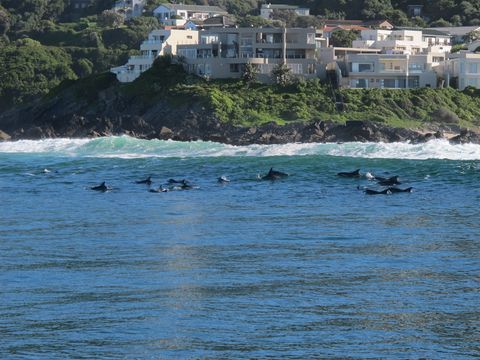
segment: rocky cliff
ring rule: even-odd
[[[348,142],[352,141],[369,142],[395,142],[400,141],[421,142],[445,136],[441,131],[426,133],[407,129],[395,128],[371,121],[348,121],[344,124],[335,123],[330,121],[292,122],[282,126],[272,123],[251,127],[241,127],[220,121],[210,109],[194,98],[179,105],[162,98],[150,103],[138,99],[136,94],[127,94],[121,91],[117,85],[110,86],[79,96],[76,87],[67,87],[63,90],[25,106],[8,111],[0,115],[0,139],[7,140],[52,138],[61,137],[79,138],[118,135],[127,135],[148,139],[170,139],[182,141],[205,140],[237,145],[250,144],[274,144],[294,142]],[[451,140],[456,143],[467,142],[480,143],[480,136],[474,132],[464,130]]]

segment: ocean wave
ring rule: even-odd
[[[363,143],[355,142],[339,144],[333,143],[322,144],[318,143],[311,143],[303,144],[297,143],[274,145],[259,145],[237,146],[202,141],[186,142],[155,140],[142,140],[124,136],[92,139],[61,139],[27,140],[0,143],[0,153],[23,153],[73,157],[126,158],[146,158],[150,157],[173,158],[218,157],[248,156],[253,157],[318,155],[343,157],[422,160],[430,159],[469,160],[480,160],[480,145],[469,144],[453,145],[446,140],[435,140],[420,144],[400,143]]]

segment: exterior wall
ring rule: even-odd
[[[373,54],[358,54],[356,55],[349,55],[345,58],[348,71],[348,77],[344,78],[343,85],[355,88],[400,88],[437,87],[437,77],[435,72],[432,67],[432,55],[413,55],[415,56],[403,55]]]
[[[198,75],[214,78],[237,78],[241,76],[245,64],[250,63],[257,65],[259,72],[259,79],[267,81],[274,66],[283,63],[291,68],[293,74],[308,78],[316,77],[316,53],[315,30],[311,29],[247,28],[222,28],[200,32],[198,45],[178,45],[178,52],[184,59],[184,63],[187,70]]]
[[[172,9],[166,5],[161,5],[155,9],[153,13],[163,24],[168,25],[176,25],[172,21],[172,17],[179,17],[185,21],[190,20],[205,20],[209,18],[221,15],[227,14],[226,12],[214,11],[191,11],[185,8],[185,9],[180,8],[176,9]]]
[[[310,9],[308,8],[303,8],[292,6],[291,7],[287,6],[284,9],[280,8],[276,9],[280,11],[291,10],[292,10],[299,16],[309,16],[310,14]],[[260,16],[265,19],[271,19],[272,17],[273,12],[276,8],[271,8],[269,4],[263,4],[260,10]]]
[[[480,89],[480,54],[476,53],[471,53],[464,51],[457,54],[452,54],[450,59],[449,59],[446,71],[446,78],[457,77],[458,79],[458,87],[461,91],[468,86],[472,86]]]
[[[361,48],[361,47],[381,49],[386,52],[394,52],[414,54],[420,53],[428,48],[428,43],[422,40],[422,31],[400,30],[361,30],[361,39],[353,41],[352,47],[356,47]]]
[[[131,56],[125,65],[117,67],[111,69],[111,71],[117,75],[117,79],[121,82],[129,82],[133,81],[141,75],[145,71],[151,67],[154,61],[158,56],[167,55],[177,55],[177,46],[181,44],[194,44],[198,43],[198,31],[194,30],[175,30],[177,29],[167,30],[159,29],[151,32],[146,40],[140,46],[141,55]]]

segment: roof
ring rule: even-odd
[[[390,22],[390,21],[384,19],[382,20],[373,20],[365,21],[361,24],[368,26],[373,26],[382,24],[386,22],[387,23],[393,26]]]
[[[472,31],[480,30],[480,26],[463,26],[461,27],[439,27],[429,28],[431,29],[438,30],[444,32],[453,36],[463,36],[467,34]]]
[[[368,28],[362,26],[354,25],[342,25],[338,26],[325,26],[323,29],[324,32],[331,32],[337,30],[353,31],[357,31],[368,30]]]
[[[432,28],[423,28],[405,27],[396,27],[395,30],[402,30],[417,31],[421,31],[423,35],[438,36],[447,37],[451,37],[451,36],[448,32],[442,31]]]
[[[299,6],[292,5],[276,4],[262,4],[262,9],[282,10],[295,10],[299,8]]]
[[[221,14],[227,14],[227,11],[226,11],[221,8],[217,6],[192,5],[172,4],[167,3],[165,4],[161,4],[157,9],[162,6],[168,8],[172,10],[183,10],[197,12],[213,12]]]
[[[226,16],[217,16],[206,19],[203,23],[204,27],[208,27],[227,26],[233,26],[236,24],[235,23],[230,17]]]
[[[329,19],[324,19],[326,20],[322,20],[325,25],[329,25],[331,26],[336,25],[334,26],[343,25],[359,25],[363,24],[363,21],[361,20],[347,20]]]

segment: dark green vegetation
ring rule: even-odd
[[[291,82],[287,85],[268,85],[250,81],[231,80],[227,81],[207,81],[185,73],[180,65],[170,63],[170,58],[159,58],[151,69],[134,82],[129,84],[119,84],[112,75],[92,76],[73,85],[78,96],[93,101],[99,89],[114,87],[127,101],[136,103],[140,112],[161,102],[166,102],[182,108],[192,106],[204,107],[222,121],[244,126],[257,125],[270,122],[281,124],[300,121],[331,120],[341,122],[348,120],[370,120],[398,127],[415,128],[433,128],[441,124],[475,128],[480,128],[480,90],[469,88],[462,92],[454,89],[432,89],[428,88],[409,90],[361,90],[347,89],[341,90],[345,104],[345,111],[337,112],[331,88],[317,80]]]
[[[152,29],[158,28],[158,22],[156,18],[146,16],[125,22],[122,16],[106,10],[112,6],[112,1],[102,1],[92,2],[92,6],[77,13],[69,6],[70,1],[56,0],[0,0],[0,76],[0,112],[13,105],[28,102],[39,95],[43,95],[63,81],[85,77],[91,74],[106,72],[110,67],[125,63],[129,56],[137,52],[141,43]]]

